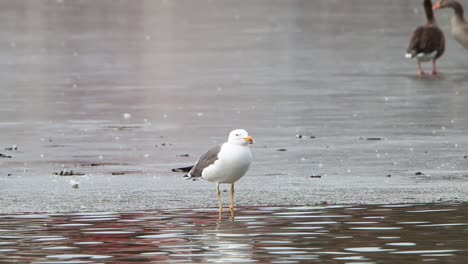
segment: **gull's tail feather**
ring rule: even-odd
[[[193,164],[192,166],[185,167],[175,168],[171,170],[174,172],[188,172],[193,168]]]

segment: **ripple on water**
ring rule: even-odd
[[[80,212],[76,213],[73,213],[69,215],[62,215],[65,216],[74,216],[87,217],[91,217],[95,218],[100,217],[119,216],[120,216],[120,214],[116,212]]]
[[[3,248],[2,250],[0,247],[0,253],[5,253],[14,252],[18,250],[18,249]]]
[[[215,262],[224,263],[251,263],[258,262],[258,261],[253,259],[247,258],[242,258],[226,257],[222,257],[219,261],[215,261]]]
[[[401,251],[389,252],[392,254],[429,254],[439,254],[454,253],[460,251],[458,250],[412,250],[410,251]]]
[[[369,259],[363,256],[348,256],[344,257],[336,257],[332,259],[339,260],[350,261],[365,260],[369,260]],[[355,263],[354,261],[353,263]]]
[[[244,213],[243,214],[249,215],[250,214],[258,215],[259,213],[263,213],[265,212],[260,212],[257,210],[246,210],[242,212]]]
[[[120,235],[129,234],[133,234],[136,232],[130,231],[120,231],[116,230],[114,231],[86,231],[81,233],[85,234],[100,235]]]
[[[395,251],[395,249],[386,249],[379,247],[354,247],[352,248],[345,248],[345,250],[353,252],[363,253],[378,252],[384,252]]]
[[[276,217],[281,218],[289,218],[296,219],[313,218],[349,218],[352,216],[348,215],[326,215],[314,214],[311,214],[307,215],[279,215]]]
[[[70,260],[66,261],[48,261],[32,262],[32,264],[79,264],[92,263],[96,263],[93,261],[75,260],[70,261]]]
[[[354,255],[357,253],[350,252],[334,251],[322,251],[318,252],[314,252],[314,253],[324,255]]]
[[[99,241],[82,241],[80,242],[74,242],[75,245],[93,245],[102,244],[105,242]]]
[[[251,248],[251,245],[246,243],[237,243],[227,242],[229,243],[224,242],[222,243],[216,243],[218,244],[211,246],[220,250],[229,250],[233,249],[237,250],[240,249],[244,249]]]
[[[300,211],[318,210],[321,210],[329,208],[330,207],[322,206],[301,206],[297,207],[290,207],[286,208],[287,210]]]
[[[320,257],[317,255],[311,255],[309,252],[309,254],[291,255],[287,256],[285,259],[292,261],[291,263],[298,263],[299,260],[299,263],[310,263],[311,260],[316,260]],[[273,263],[282,263],[284,262],[279,261],[277,262],[270,262]],[[285,261],[284,263],[288,263],[290,262]]]
[[[265,233],[265,235],[272,236],[286,236],[290,237],[299,236],[297,237],[304,236],[308,236],[323,235],[327,233],[309,232],[275,232],[273,233]]]
[[[187,252],[183,254],[198,254],[192,252],[197,252],[202,251],[202,249],[196,248],[174,248],[172,249],[168,248],[167,251],[172,253],[171,255],[175,254],[176,253]]]
[[[443,212],[449,212],[457,210],[458,209],[431,209],[429,210],[421,210],[405,211],[408,213],[432,213],[436,212],[434,213]]]
[[[94,224],[84,223],[67,223],[65,224],[58,224],[54,226],[57,227],[79,227],[90,226]]]
[[[354,225],[366,225],[379,224],[379,222],[362,221],[361,221],[357,221],[353,222],[344,222],[345,224]]]
[[[166,234],[161,234],[145,235],[137,236],[137,238],[150,239],[161,239],[174,238],[178,238],[184,235],[181,233],[164,233]]]
[[[281,207],[270,207],[266,206],[264,207],[260,207],[256,208],[260,211],[269,212],[277,211],[285,209]]]
[[[330,225],[337,224],[340,222],[332,221],[316,221],[312,222],[292,222],[292,224],[299,225]]]
[[[397,222],[397,224],[408,225],[426,224],[427,224],[431,223],[427,221],[410,221],[406,222]]]
[[[302,216],[312,214],[317,214],[321,212],[314,212],[316,211],[311,212],[307,211],[308,212],[300,211],[294,211],[292,212],[274,212],[273,215],[290,216]]]
[[[99,217],[95,218],[77,218],[72,220],[72,221],[81,222],[106,222],[110,221],[119,220],[119,218],[115,217]]]
[[[309,253],[308,251],[294,250],[288,250],[290,251],[285,250],[281,250],[279,251],[270,251],[267,253],[271,254],[275,254],[288,255],[305,254]]]
[[[252,215],[250,216],[236,216],[236,223],[237,221],[244,222],[253,221],[267,218],[271,218],[267,215]]]
[[[0,241],[0,246],[4,246],[15,245],[19,244],[16,242],[4,242]]]
[[[399,230],[403,228],[401,227],[353,227],[349,229],[357,230],[361,230],[376,231],[388,231]]]
[[[16,236],[6,235],[2,235],[1,234],[0,239],[21,239],[24,237],[20,236]]]
[[[386,245],[391,246],[398,246],[405,247],[412,246],[416,246],[416,243],[410,242],[397,242],[393,243],[386,243]]]
[[[158,251],[156,252],[144,252],[140,253],[140,255],[151,256],[167,255],[169,254],[168,252]]]
[[[219,237],[227,237],[236,238],[249,237],[253,237],[260,236],[260,234],[252,233],[217,233],[216,236]]]
[[[51,217],[49,215],[41,214],[19,214],[17,215],[8,215],[0,216],[0,218],[21,219],[47,219]]]
[[[222,256],[222,254],[216,253],[192,253],[186,254],[182,253],[178,253],[176,254],[170,254],[170,256],[175,257],[189,258],[204,257],[218,257]]]
[[[423,254],[420,256],[427,257],[450,257],[455,255],[453,254]]]
[[[61,246],[57,246],[53,247],[47,247],[41,248],[44,250],[69,250],[78,249],[77,247]]]
[[[283,251],[288,251],[301,249],[302,248],[292,247],[284,246],[282,247],[276,246],[273,246],[269,247],[259,247],[265,250],[278,251],[285,250]],[[318,250],[321,248],[306,248],[309,250]]]
[[[131,223],[136,223],[143,222],[143,220],[139,219],[121,219],[117,220],[118,222]]]
[[[50,255],[46,256],[47,258],[56,259],[66,260],[73,259],[81,258],[90,259],[106,259],[111,258],[114,256],[104,255],[98,255],[80,254],[60,254],[58,255]]]
[[[279,229],[288,230],[315,230],[324,229],[324,227],[316,226],[294,226],[290,227],[282,227]]]
[[[424,227],[440,227],[457,226],[464,226],[468,225],[468,223],[448,223],[444,224],[427,224],[417,225],[415,226]]]
[[[394,236],[381,236],[377,237],[378,239],[389,240],[396,239],[400,239],[400,237]]]
[[[363,217],[363,219],[381,219],[379,220],[385,219],[385,216],[365,216],[367,217]]]
[[[247,228],[251,228],[253,227],[257,228],[258,227],[262,227],[268,225],[268,222],[264,221],[246,221],[246,222],[248,226]]]
[[[35,236],[30,238],[34,238],[33,241],[38,242],[44,242],[55,241],[66,240],[69,238],[58,236]]]
[[[262,240],[264,241],[259,241],[259,243],[264,244],[292,244],[293,242],[294,241],[286,240]]]
[[[345,210],[352,208],[360,208],[358,207],[354,207],[350,205],[343,205],[335,204],[337,205],[330,204],[332,205],[326,205],[325,208],[328,209],[347,209]]]
[[[413,207],[417,205],[421,205],[419,204],[390,204],[388,205],[382,205],[379,207],[386,208],[398,208]]]
[[[138,218],[137,217],[138,220],[146,222],[151,221],[156,221],[167,220],[171,219],[171,217],[165,216],[146,216]]]

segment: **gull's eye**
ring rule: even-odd
[[[235,134],[235,136],[239,136],[239,134]]]

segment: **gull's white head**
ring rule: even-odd
[[[253,137],[249,136],[247,131],[243,129],[238,129],[231,131],[229,135],[228,142],[229,142],[233,144],[242,145],[253,144]]]

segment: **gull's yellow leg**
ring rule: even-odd
[[[231,217],[234,218],[234,191],[235,193],[234,188],[234,183],[232,183],[231,186],[231,203],[230,205]]]
[[[217,183],[217,194],[219,209],[219,213],[221,217],[222,210],[222,206],[221,193],[219,187],[219,183]]]

